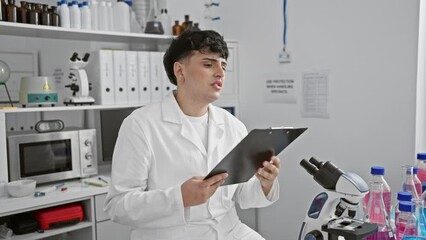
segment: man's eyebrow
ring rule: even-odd
[[[220,62],[219,61],[218,59],[205,57],[206,58],[201,59],[203,60],[207,60],[216,62]],[[227,64],[226,59],[225,61],[220,61],[224,64]]]

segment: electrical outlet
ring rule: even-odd
[[[280,53],[279,51],[278,58],[278,62],[281,63],[290,63],[291,61],[291,56],[289,52],[281,51]]]

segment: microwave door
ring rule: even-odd
[[[78,134],[71,131],[69,132],[49,133],[37,134],[19,135],[19,137],[9,138],[9,144],[14,147],[9,147],[10,157],[10,174],[11,180],[25,179],[28,178],[36,180],[39,183],[49,182],[57,180],[79,177],[80,173],[80,163],[78,159],[79,153]]]

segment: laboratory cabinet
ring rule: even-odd
[[[56,76],[61,75],[65,78],[64,64],[59,63],[68,62],[69,54],[75,51],[81,52],[93,52],[97,50],[116,48],[132,51],[164,52],[170,42],[172,36],[148,34],[98,31],[68,29],[57,27],[4,22],[0,22],[0,39],[15,43],[8,46],[0,46],[0,52],[21,50],[34,53],[35,66],[38,70],[31,73],[47,76]],[[66,127],[73,127],[85,129],[96,129],[98,165],[110,165],[114,141],[109,141],[106,139],[114,139],[114,135],[107,135],[105,129],[113,129],[117,132],[122,119],[134,109],[144,106],[142,103],[136,104],[104,105],[64,106],[59,102],[55,107],[32,107],[0,110],[0,182],[9,182],[7,144],[7,137],[10,132],[15,132],[33,130],[36,123],[41,120],[61,119]],[[103,204],[108,188],[80,188],[76,186],[77,192],[69,191],[57,195],[39,198],[30,197],[18,198],[0,198],[0,220],[18,214],[74,202],[82,203],[84,207],[85,217],[84,221],[75,225],[46,231],[42,233],[34,233],[22,235],[16,235],[11,239],[97,239],[101,240],[114,239],[124,239],[130,235],[130,228],[113,222],[102,212]],[[238,42],[231,40],[227,40],[230,54],[226,71],[226,77],[221,97],[215,104],[226,109],[238,117],[239,113],[238,48]],[[248,215],[247,219],[253,219],[254,213]],[[17,92],[15,87],[15,101]],[[7,84],[14,84],[9,81]]]

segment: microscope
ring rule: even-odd
[[[78,53],[74,52],[70,60],[70,72],[68,77],[71,81],[71,84],[64,86],[70,88],[72,92],[72,96],[64,99],[64,103],[67,107],[69,103],[70,104],[79,105],[88,104],[92,105],[95,101],[95,99],[89,96],[90,84],[88,80],[87,74],[84,69],[87,65],[90,54],[87,52],[81,60],[78,56]]]
[[[312,157],[309,162],[304,159],[299,163],[309,174],[313,176],[314,180],[327,190],[318,194],[313,200],[306,217],[300,229],[298,240],[359,240],[377,232],[378,228],[377,224],[365,222],[361,220],[355,219],[357,212],[359,203],[368,192],[369,190],[367,183],[361,177],[354,173],[344,172],[332,163],[328,161],[324,163]]]

